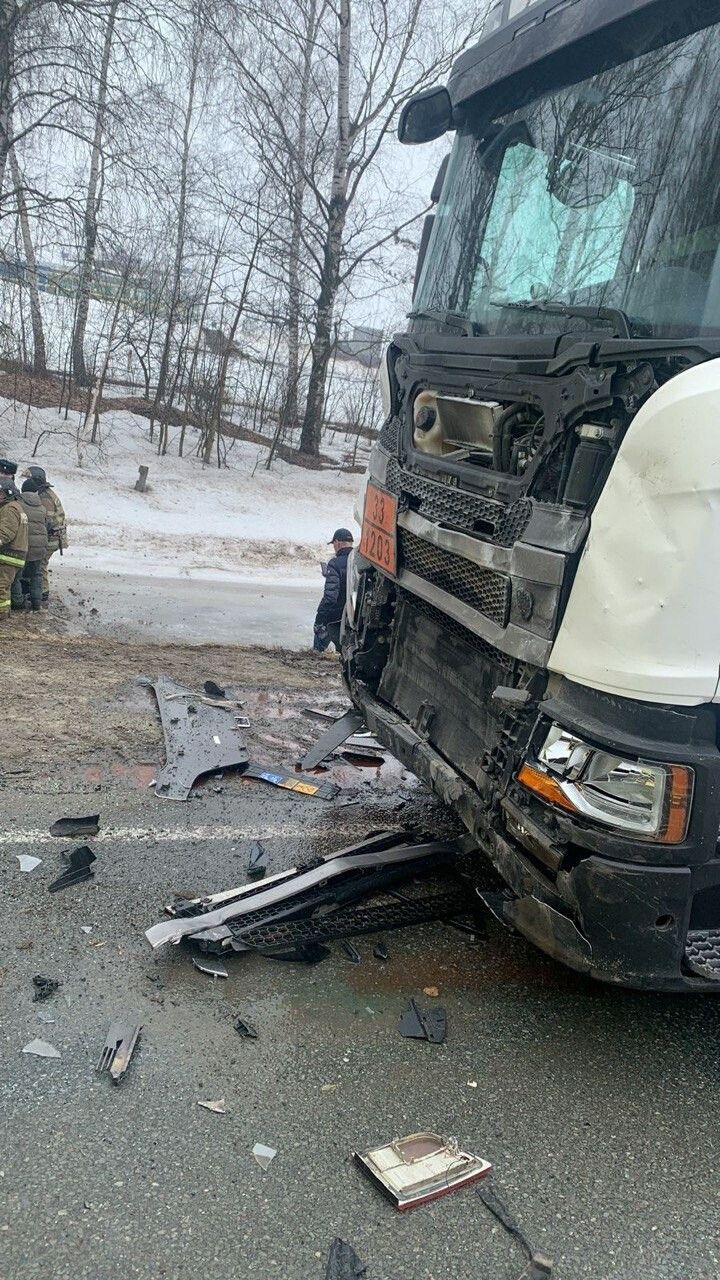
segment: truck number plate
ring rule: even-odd
[[[392,495],[380,489],[373,484],[368,484],[365,497],[362,532],[359,550],[363,556],[389,574],[397,575],[397,538],[396,529],[398,506],[397,499]]]

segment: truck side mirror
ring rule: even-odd
[[[444,135],[452,127],[452,105],[448,91],[443,85],[421,91],[412,97],[402,108],[398,124],[398,140],[405,145],[417,145],[434,140]]]

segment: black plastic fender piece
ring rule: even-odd
[[[351,1245],[340,1238],[335,1238],[331,1246],[324,1280],[354,1280],[365,1275],[367,1268],[360,1260]]]
[[[194,782],[199,776],[219,769],[249,764],[249,757],[233,709],[210,705],[202,701],[187,688],[166,677],[160,677],[151,684],[157,700],[166,746],[166,763],[156,777],[155,794],[164,799],[187,801]]]
[[[330,725],[299,763],[301,768],[308,770],[314,768],[350,737],[361,729],[363,725],[363,718],[355,711],[351,709]]]

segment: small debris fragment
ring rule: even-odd
[[[19,862],[21,872],[27,873],[32,872],[36,867],[40,865],[42,860],[35,856],[25,854],[15,855]]]
[[[22,1053],[30,1054],[46,1058],[60,1058],[61,1054],[53,1045],[41,1039],[34,1039],[22,1048]]]
[[[98,1072],[109,1070],[112,1081],[117,1084],[127,1070],[141,1030],[141,1025],[134,1025],[118,1021],[111,1024],[107,1037],[96,1068]]]
[[[237,1018],[234,1024],[234,1028],[239,1035],[243,1038],[252,1039],[258,1038],[258,1033],[254,1026],[241,1018]]]
[[[69,865],[67,870],[48,886],[49,892],[53,893],[81,883],[93,877],[92,864],[96,859],[94,852],[87,846],[80,846],[69,853],[64,854]]]
[[[551,1280],[553,1261],[545,1255],[534,1250],[507,1206],[496,1192],[492,1184],[488,1183],[475,1189],[487,1208],[519,1245],[528,1261],[529,1265],[523,1272],[520,1280]]]
[[[321,1086],[321,1093],[328,1093],[335,1092],[338,1088],[337,1084],[331,1083],[326,1083]]]
[[[92,926],[80,926],[80,931],[87,935],[91,933],[93,928]]]
[[[39,1011],[37,1015],[38,1020],[46,1024],[54,1024],[56,1020],[53,1014],[46,1011]]]
[[[197,1103],[198,1106],[215,1114],[222,1115],[226,1114],[225,1101],[223,1097],[221,1099],[213,1101],[206,1101],[198,1100]]]
[[[50,828],[50,834],[55,837],[96,836],[99,831],[99,814],[82,817],[71,817],[58,819]]]
[[[361,956],[353,944],[345,940],[341,942],[341,948],[349,960],[354,964],[361,964]]]
[[[407,1010],[402,1014],[398,1027],[400,1034],[407,1038],[424,1039],[431,1043],[441,1043],[446,1039],[447,1025],[446,1010],[439,1006],[425,1011],[419,1007],[415,1000],[411,1000]]]
[[[335,1238],[332,1243],[328,1258],[325,1280],[356,1280],[366,1274],[367,1268],[360,1260],[352,1246],[340,1238]]]
[[[478,1085],[477,1081],[473,1081],[469,1080],[467,1083],[467,1086],[473,1089],[477,1089]]]
[[[49,997],[62,985],[60,981],[43,975],[35,975],[32,980],[35,990],[33,997],[34,1002],[43,1001]]]
[[[216,699],[225,699],[226,695],[226,690],[218,685],[215,681],[209,679],[204,682],[203,688],[205,693],[209,696]]]
[[[264,878],[267,873],[266,854],[264,849],[259,841],[254,841],[250,847],[249,859],[246,874],[248,880],[253,881]]]
[[[260,1143],[256,1143],[252,1149],[252,1153],[256,1161],[265,1172],[277,1154],[276,1149]]]
[[[222,962],[206,958],[200,960],[193,956],[193,964],[196,969],[204,973],[209,975],[215,979],[219,978],[228,979],[228,972]]]
[[[429,986],[423,988],[423,994],[431,998],[435,998],[439,997],[439,989],[435,986]]]
[[[389,954],[385,945],[379,942],[373,949],[373,956],[378,959],[385,962],[389,960]]]

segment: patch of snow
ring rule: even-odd
[[[149,437],[149,420],[126,411],[108,411],[100,416],[100,441],[94,445],[82,438],[80,414],[70,413],[67,423],[55,408],[31,408],[0,397],[0,451],[23,466],[32,461],[44,466],[64,505],[68,520],[70,545],[66,553],[77,567],[102,568],[114,573],[171,576],[192,575],[317,581],[319,563],[333,554],[327,543],[336,527],[347,526],[357,533],[352,510],[360,478],[337,471],[315,472],[276,459],[270,471],[265,470],[266,449],[245,441],[230,442],[226,467],[205,466],[194,454],[197,433],[187,430],[185,458],[177,457],[179,429],[172,429],[167,456],[159,457]],[[133,490],[140,464],[149,465],[149,490],[144,495]]]

